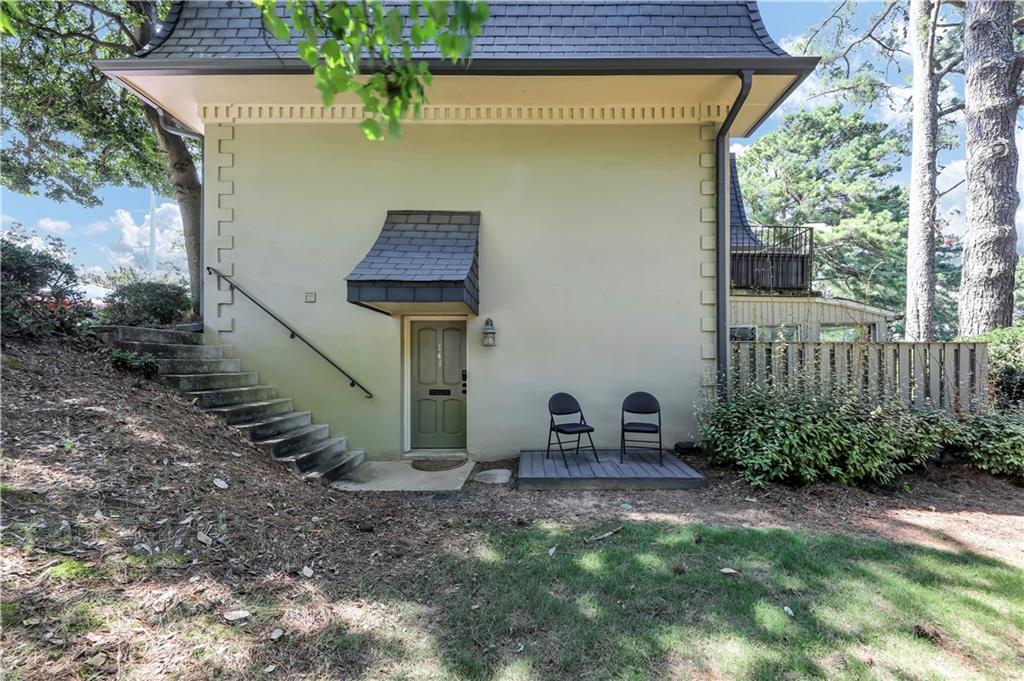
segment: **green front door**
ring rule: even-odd
[[[411,372],[411,448],[440,448],[464,449],[466,445],[466,386],[465,339],[466,325],[464,321],[428,321],[412,323]]]

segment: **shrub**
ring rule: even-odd
[[[153,281],[133,281],[120,285],[105,298],[106,307],[103,312],[104,321],[113,324],[136,326],[165,326],[184,319],[190,309],[190,298],[187,290],[182,285]]]
[[[110,357],[111,365],[115,368],[121,370],[140,374],[147,378],[152,378],[157,375],[159,366],[156,360],[151,354],[147,353],[140,355],[134,352],[116,349],[110,350]]]
[[[738,469],[742,478],[756,486],[765,486],[771,482],[802,483],[829,480],[850,484],[888,484],[905,472],[924,463],[942,444],[952,426],[949,418],[937,414],[913,411],[896,403],[869,406],[841,394],[823,396],[767,387],[748,389],[733,395],[729,401],[715,403],[702,414],[700,429],[701,438],[714,463],[730,465]]]
[[[42,246],[30,242],[27,236],[17,231],[0,234],[0,323],[5,334],[35,338],[56,335],[75,335],[80,331],[82,323],[92,310],[92,306],[84,300],[78,288],[79,282],[75,269],[67,259],[70,254],[59,239],[50,239]]]
[[[992,473],[1024,477],[1024,409],[1009,409],[1004,411],[989,412],[961,417],[956,427],[948,435],[948,449],[958,455],[973,467]]]
[[[990,368],[990,378],[994,391],[994,396],[997,406],[1006,407],[1017,405],[1024,405],[1024,326],[1019,326],[997,329],[983,336],[962,339],[973,342],[986,342],[988,346],[988,356]]]

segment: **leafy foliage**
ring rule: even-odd
[[[183,320],[191,307],[187,289],[181,285],[155,281],[135,281],[120,285],[105,298],[106,307],[103,311],[103,317],[106,322],[111,324],[135,326],[165,326]]]
[[[280,13],[275,0],[253,0],[262,10],[265,27],[279,40],[290,41],[297,36],[297,55],[311,67],[325,105],[331,105],[338,94],[350,92],[358,96],[367,115],[361,126],[367,139],[374,140],[399,136],[401,120],[411,108],[416,116],[427,101],[426,88],[432,80],[426,61],[414,61],[414,52],[428,43],[435,45],[441,58],[454,62],[471,57],[474,37],[478,35],[489,15],[486,2],[435,0],[427,2],[412,0],[406,7],[405,15],[397,6],[386,6],[381,0],[329,1],[286,0],[284,13]]]
[[[840,393],[824,396],[767,387],[758,387],[739,392],[726,401],[715,403],[702,416],[700,428],[701,438],[715,463],[734,466],[749,484],[762,487],[772,482],[800,483],[833,480],[848,484],[889,484],[904,472],[923,464],[943,441],[943,425],[940,416],[911,411],[895,403],[871,407]]]
[[[110,357],[111,365],[115,368],[121,370],[139,374],[147,378],[152,378],[156,376],[158,372],[159,366],[155,358],[149,353],[140,354],[130,351],[115,349],[110,350]]]
[[[969,342],[986,342],[988,346],[988,358],[991,378],[995,392],[995,398],[998,406],[1024,408],[1024,324],[1013,327],[993,330],[987,335],[963,339]]]
[[[900,166],[900,160],[907,150],[907,137],[890,129],[885,123],[868,121],[861,111],[844,112],[837,104],[787,114],[778,127],[760,138],[737,160],[744,194],[751,206],[753,219],[762,224],[792,224],[823,223],[832,225],[867,212],[873,214],[887,211],[897,223],[906,221],[906,192],[891,181]]]
[[[4,334],[35,338],[47,336],[77,334],[82,323],[91,311],[91,306],[82,299],[77,273],[69,261],[70,252],[59,239],[51,238],[41,246],[30,241],[29,237],[18,229],[0,234],[0,259],[3,265],[0,271],[0,313]]]
[[[972,466],[992,473],[1024,476],[1024,409],[954,415],[908,408],[895,401],[872,405],[843,392],[823,395],[769,386],[756,386],[737,392],[727,401],[714,402],[701,415],[700,436],[714,463],[733,466],[748,483],[762,488],[773,482],[800,484],[829,480],[850,484],[890,484],[907,471],[921,466],[940,450],[952,451]]]
[[[972,466],[990,473],[1024,477],[1024,409],[1018,408],[980,414],[964,418],[950,434],[948,448],[958,454]]]
[[[0,57],[4,65],[4,92],[0,121],[5,132],[5,147],[0,169],[4,186],[27,195],[42,194],[57,202],[73,201],[89,207],[99,205],[98,188],[108,185],[142,187],[151,186],[167,194],[169,190],[163,164],[151,126],[140,99],[114,84],[91,64],[96,59],[126,57],[141,46],[144,26],[150,18],[139,10],[150,3],[114,2],[58,2],[40,0],[18,2],[18,14],[10,17],[16,36],[3,38]]]

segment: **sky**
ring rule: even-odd
[[[60,237],[76,252],[74,263],[95,274],[122,266],[147,267],[150,215],[150,191],[143,189],[109,187],[100,192],[102,206],[85,208],[73,203],[57,203],[42,197],[31,197],[0,189],[0,210],[5,230],[14,220],[41,237],[49,235]],[[835,0],[813,2],[782,0],[762,0],[759,4],[768,31],[783,48],[791,51],[793,43],[804,34],[810,26],[817,25],[828,16],[835,6]],[[171,264],[184,271],[184,260],[180,216],[172,199],[156,196],[153,220],[157,228],[157,260],[160,265]],[[963,186],[943,198],[941,209],[949,224],[949,231],[958,234],[963,232],[962,209],[965,190]],[[759,129],[755,137],[771,130],[782,115],[808,105],[817,106],[829,103],[821,98],[808,101],[808,88],[803,88],[793,94],[766,124]],[[964,176],[963,149],[945,152],[941,160],[947,166],[939,180],[940,190],[953,185]],[[875,111],[873,115],[891,123],[904,122],[909,115],[909,107],[898,107],[894,110],[886,108]],[[741,154],[753,140],[734,139],[733,150]],[[1024,207],[1018,213],[1018,229],[1021,234],[1020,244],[1024,248]],[[867,13],[876,11],[882,4],[866,2],[862,10]],[[102,296],[102,289],[90,285],[86,293],[91,297]],[[1018,133],[1018,148],[1024,144],[1024,134]],[[907,178],[905,171],[898,180],[904,184]]]

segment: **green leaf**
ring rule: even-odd
[[[383,139],[383,132],[380,125],[376,120],[367,118],[360,125],[360,126],[366,139],[372,141],[377,141]]]
[[[301,59],[312,67],[316,67],[319,62],[319,54],[316,43],[310,39],[305,39],[299,42],[297,49],[298,55]]]

